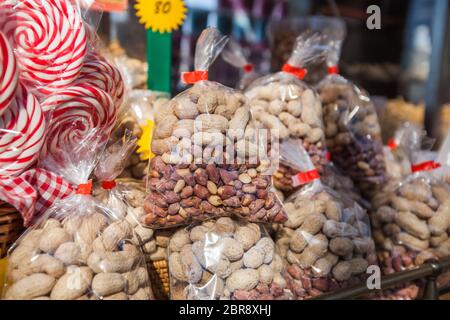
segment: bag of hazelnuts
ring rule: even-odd
[[[171,299],[208,300],[285,300],[292,297],[285,280],[282,260],[276,251],[276,246],[262,225],[233,219],[226,217],[212,219],[188,228],[178,230],[171,238],[169,242],[169,272],[171,281]]]
[[[41,160],[42,165],[58,174],[73,185],[73,192],[66,197],[55,202],[16,242],[9,251],[5,285],[3,292],[3,299],[22,300],[126,300],[130,299],[150,300],[153,296],[143,254],[135,240],[136,236],[133,229],[126,220],[118,218],[116,213],[92,196],[92,182],[89,178],[97,162],[99,151],[103,150],[106,140],[101,130],[93,129],[88,132],[74,129],[71,143],[66,139]],[[44,145],[46,150],[54,147],[54,141],[49,136]]]
[[[230,39],[224,49],[222,53],[222,59],[232,66],[236,68],[241,72],[241,76],[239,81],[235,87],[240,90],[244,90],[255,80],[260,77],[260,74],[254,70],[254,65],[250,63],[243,49],[237,41]]]
[[[411,173],[395,185],[377,194],[373,200],[373,211],[371,215],[374,240],[376,244],[379,260],[384,274],[390,274],[419,266],[430,260],[437,259],[450,255],[450,187],[445,181],[433,175],[433,171],[441,166],[440,164],[429,158],[431,154],[420,151],[422,147],[428,143],[423,130],[412,130],[405,139],[405,151],[411,164]],[[415,299],[419,290],[401,290],[399,294],[405,294],[404,298]]]
[[[375,192],[381,188],[386,181],[386,174],[381,135],[381,131],[376,112],[368,94],[343,77],[338,74],[338,64],[342,41],[334,40],[326,42],[326,49],[328,69],[328,75],[316,85],[321,101],[323,109],[323,120],[327,147],[331,154],[333,162],[341,169],[343,173],[351,177],[364,196],[370,197]]]
[[[141,221],[146,225],[155,228],[162,228],[189,224],[194,221],[201,221],[215,217],[235,215],[251,222],[283,222],[286,218],[282,205],[275,194],[270,191],[271,181],[272,157],[268,147],[268,135],[262,130],[257,131],[253,126],[248,101],[242,93],[212,81],[208,81],[208,69],[225,45],[227,40],[215,28],[208,28],[202,32],[197,43],[195,58],[195,71],[183,73],[182,80],[194,85],[174,98],[155,116],[156,126],[152,140],[152,152],[156,155],[150,162],[149,173],[147,181],[148,195],[144,207],[146,214]]]
[[[307,72],[306,65],[318,57],[318,47],[321,39],[320,35],[307,33],[300,35],[297,39],[291,56],[279,72],[265,76],[256,80],[250,85],[245,94],[249,100],[256,127],[269,129],[271,134],[277,137],[281,143],[288,139],[293,139],[300,145],[306,149],[318,171],[322,173],[324,164],[326,163],[325,150],[324,130],[322,120],[322,108],[319,96],[314,89],[302,81]],[[290,167],[285,165],[281,162],[278,169],[273,175],[274,187],[288,194],[294,191],[291,177],[295,174]]]
[[[288,219],[276,233],[276,244],[282,257],[287,265],[288,285],[296,299],[307,299],[342,288],[366,282],[366,270],[371,265],[377,265],[374,242],[371,237],[370,222],[366,211],[356,202],[344,194],[340,194],[321,182],[319,174],[306,151],[301,147],[297,147],[297,165],[299,172],[293,179],[293,185],[300,184],[304,187],[287,198],[284,203]]]

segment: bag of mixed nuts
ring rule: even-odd
[[[308,71],[304,67],[311,61],[317,58],[318,46],[321,38],[316,34],[304,33],[297,38],[294,49],[291,56],[280,72],[262,77],[254,81],[245,93],[250,100],[250,107],[257,127],[269,129],[272,135],[276,136],[282,142],[287,139],[295,139],[296,143],[304,147],[310,155],[315,165],[321,173],[326,162],[325,152],[324,130],[322,120],[322,107],[319,97],[315,91],[302,80]],[[287,193],[294,191],[291,178],[295,174],[290,167],[285,165],[281,162],[273,177],[275,187]]]
[[[382,187],[386,180],[386,173],[380,127],[375,109],[368,95],[362,90],[349,81],[338,74],[338,64],[341,42],[330,41],[327,50],[328,75],[316,86],[323,106],[323,119],[325,131],[326,145],[332,156],[332,160],[346,175],[350,176],[357,186],[365,196],[369,196]]]
[[[364,209],[354,200],[336,192],[321,182],[319,173],[314,167],[306,151],[302,147],[297,147],[297,165],[300,171],[293,179],[293,185],[302,184],[303,188],[291,195],[284,203],[288,219],[278,231],[276,237],[276,243],[282,257],[288,265],[287,270],[289,277],[289,287],[297,299],[308,299],[338,289],[361,283],[366,280],[366,271],[369,266],[377,263],[373,241],[371,237],[369,217]]]
[[[286,281],[283,276],[283,265],[280,256],[276,253],[275,244],[261,225],[240,220],[236,221],[228,217],[206,221],[201,224],[177,231],[171,238],[169,242],[169,270],[171,282],[171,299],[208,300],[275,300],[289,299],[291,296],[290,292],[286,287]]]
[[[149,192],[145,205],[146,214],[142,221],[145,225],[160,228],[189,224],[193,221],[201,221],[214,217],[235,215],[253,222],[279,222],[285,220],[285,214],[275,194],[270,191],[271,181],[271,160],[268,156],[267,141],[256,132],[252,126],[250,110],[246,97],[239,92],[212,81],[208,81],[208,69],[226,43],[226,39],[214,27],[204,30],[197,42],[195,61],[195,71],[183,73],[183,81],[194,85],[172,99],[165,109],[156,114],[156,126],[152,141],[152,152],[156,155],[150,162],[149,174],[147,183]]]
[[[374,211],[371,215],[374,240],[376,244],[378,255],[384,275],[416,267],[431,259],[437,259],[450,255],[450,240],[449,236],[450,228],[450,186],[442,180],[434,177],[432,172],[441,165],[427,158],[427,153],[419,152],[423,143],[425,135],[422,130],[413,130],[405,139],[405,151],[411,164],[411,174],[405,177],[394,186],[381,192],[373,200]],[[418,295],[418,290],[404,290],[407,298],[414,299]]]
[[[236,88],[240,90],[244,90],[255,80],[260,77],[259,73],[254,70],[254,65],[250,63],[244,52],[244,50],[240,45],[240,44],[232,39],[230,39],[227,44],[222,53],[222,59],[242,72],[242,75],[236,87]]]
[[[4,292],[4,299],[35,299],[50,300],[97,299],[118,299],[122,300],[135,299],[152,299],[152,294],[143,255],[139,247],[133,242],[136,236],[128,222],[118,218],[115,212],[91,196],[92,183],[89,177],[96,164],[99,152],[104,148],[105,138],[99,128],[84,133],[83,129],[73,130],[71,138],[78,137],[75,144],[65,140],[51,153],[46,156],[42,164],[58,173],[73,185],[75,191],[67,197],[57,201],[19,238],[9,251],[8,266]],[[45,143],[45,148],[53,148],[54,141],[49,136]]]

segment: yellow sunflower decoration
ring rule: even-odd
[[[138,148],[136,151],[140,156],[141,161],[142,160],[146,160],[151,159],[155,156],[154,155],[151,150],[151,144],[152,136],[154,128],[154,122],[151,120],[147,120],[147,124],[143,126],[142,127],[142,131],[143,130],[141,138],[137,141]]]
[[[167,32],[171,32],[178,29],[182,24],[185,18],[187,10],[183,1],[181,0],[137,0],[137,3],[135,4],[136,14],[139,18],[139,22],[144,25],[146,29],[150,29],[154,32],[158,32],[162,33]]]

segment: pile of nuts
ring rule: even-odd
[[[250,105],[255,122],[255,127],[269,129],[271,134],[278,135],[281,144],[286,139],[295,139],[309,154],[313,163],[320,174],[326,162],[324,139],[324,133],[322,121],[322,108],[320,100],[315,92],[293,76],[285,73],[279,73],[275,75],[264,77],[253,84],[245,94],[250,100]],[[286,165],[281,161],[278,171],[274,173],[273,178],[275,187],[285,192],[293,192],[292,176],[299,172],[290,166]]]
[[[263,175],[272,163],[264,158],[259,161],[260,149],[254,142],[254,131],[250,124],[250,114],[246,98],[239,93],[212,82],[200,82],[170,101],[166,108],[156,115],[156,127],[152,142],[152,150],[156,156],[151,160],[148,181],[149,194],[145,203],[146,216],[142,220],[145,225],[156,227],[168,227],[233,214],[254,222],[279,222],[285,220],[285,215],[276,195],[270,191],[271,179],[270,175]],[[230,145],[233,152],[228,152]]]
[[[287,272],[289,276],[289,287],[297,299],[307,299],[340,288],[346,287],[363,281],[367,267],[375,262],[374,246],[370,232],[370,226],[366,212],[352,201],[347,201],[319,183],[319,185],[312,184],[290,197],[284,205],[289,219],[278,233],[276,243],[281,255],[288,265]]]
[[[133,300],[151,300],[153,295],[151,290],[147,271],[142,254],[138,246],[134,244],[136,240],[133,230],[125,220],[111,220],[99,211],[82,215],[72,215],[67,217],[61,222],[51,217],[28,231],[19,241],[8,260],[7,283],[4,294],[4,299],[72,300],[76,299]]]
[[[169,270],[171,278],[171,293],[172,299],[180,299],[213,300],[217,299],[250,300],[262,300],[285,299],[289,298],[290,292],[286,288],[286,281],[282,275],[283,264],[281,258],[275,253],[275,244],[262,228],[256,224],[244,222],[236,222],[229,218],[225,217],[215,220],[209,220],[188,230],[183,229],[174,234],[169,243]]]
[[[394,190],[390,190],[379,196],[374,200],[374,207],[378,209],[372,213],[373,238],[377,246],[379,260],[382,265],[384,275],[421,265],[429,259],[436,259],[450,254],[450,189],[446,184],[420,176],[405,180]]]

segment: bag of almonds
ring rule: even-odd
[[[177,225],[187,225],[194,221],[201,221],[214,217],[236,215],[252,222],[278,222],[286,219],[281,204],[275,194],[270,191],[271,181],[271,162],[264,139],[258,139],[251,125],[251,114],[246,98],[239,92],[212,81],[208,81],[208,69],[226,43],[226,39],[215,28],[208,28],[202,32],[197,43],[195,59],[195,71],[183,73],[183,80],[194,85],[175,97],[156,116],[156,127],[152,141],[152,152],[156,155],[150,162],[149,174],[147,184],[149,192],[145,205],[146,214],[142,221],[145,225],[157,228],[171,227]]]
[[[65,198],[57,201],[19,238],[9,251],[8,264],[3,298],[25,300],[34,299],[45,300],[102,299],[106,300],[115,299],[151,299],[152,294],[142,252],[133,240],[136,236],[127,221],[117,218],[117,215],[91,195],[92,183],[89,177],[95,166],[99,153],[104,147],[105,137],[96,130],[84,134],[79,143],[58,146],[60,151],[49,154],[40,162],[59,174],[73,185],[76,191]],[[72,134],[77,135],[81,132],[75,130]],[[49,138],[47,146],[53,142]]]
[[[328,75],[317,84],[316,88],[319,94],[323,108],[323,120],[325,131],[326,145],[332,156],[333,162],[340,168],[342,172],[350,177],[365,196],[370,196],[382,187],[386,180],[386,173],[381,136],[381,131],[375,108],[366,92],[357,87],[352,83],[338,74],[338,63],[341,43],[329,42],[327,52]]]
[[[369,265],[376,264],[376,258],[374,244],[371,235],[369,218],[365,210],[353,200],[336,192],[321,182],[318,172],[314,167],[306,151],[302,148],[298,148],[298,165],[300,172],[293,179],[295,184],[302,184],[303,188],[290,196],[284,203],[288,219],[278,231],[276,237],[276,243],[282,257],[287,265],[289,287],[297,299],[308,299],[338,289],[364,282],[366,278],[366,271]]]
[[[378,257],[384,274],[390,274],[419,266],[429,260],[436,259],[450,255],[450,187],[446,182],[433,176],[434,169],[439,168],[439,164],[427,157],[427,153],[419,152],[423,143],[424,131],[418,130],[412,132],[405,140],[406,152],[411,164],[411,174],[405,177],[393,187],[384,190],[374,198],[373,203],[374,210],[371,215],[373,235],[377,248]],[[414,290],[411,295],[405,298],[415,299],[418,291]]]
[[[236,88],[240,90],[244,90],[255,80],[260,77],[259,73],[255,72],[254,65],[249,62],[243,49],[237,41],[230,39],[227,44],[222,53],[222,59],[242,72],[242,74]]]
[[[234,220],[228,217],[223,217],[206,221],[198,225],[177,231],[171,238],[169,242],[169,271],[171,282],[171,299],[208,300],[274,300],[289,299],[292,295],[286,288],[286,281],[282,275],[283,269],[282,261],[275,249],[275,244],[261,225],[240,220]]]
[[[322,121],[322,107],[319,97],[312,88],[302,81],[307,72],[305,66],[311,61],[317,58],[317,46],[321,38],[316,34],[304,33],[297,38],[294,49],[290,58],[280,72],[262,77],[254,81],[245,93],[250,100],[250,105],[256,127],[269,129],[272,135],[276,136],[282,142],[287,139],[294,139],[307,150],[320,173],[326,161],[325,156],[325,151],[324,131]],[[282,161],[273,176],[275,187],[287,193],[294,191],[291,178],[295,173],[291,167],[284,165]]]

